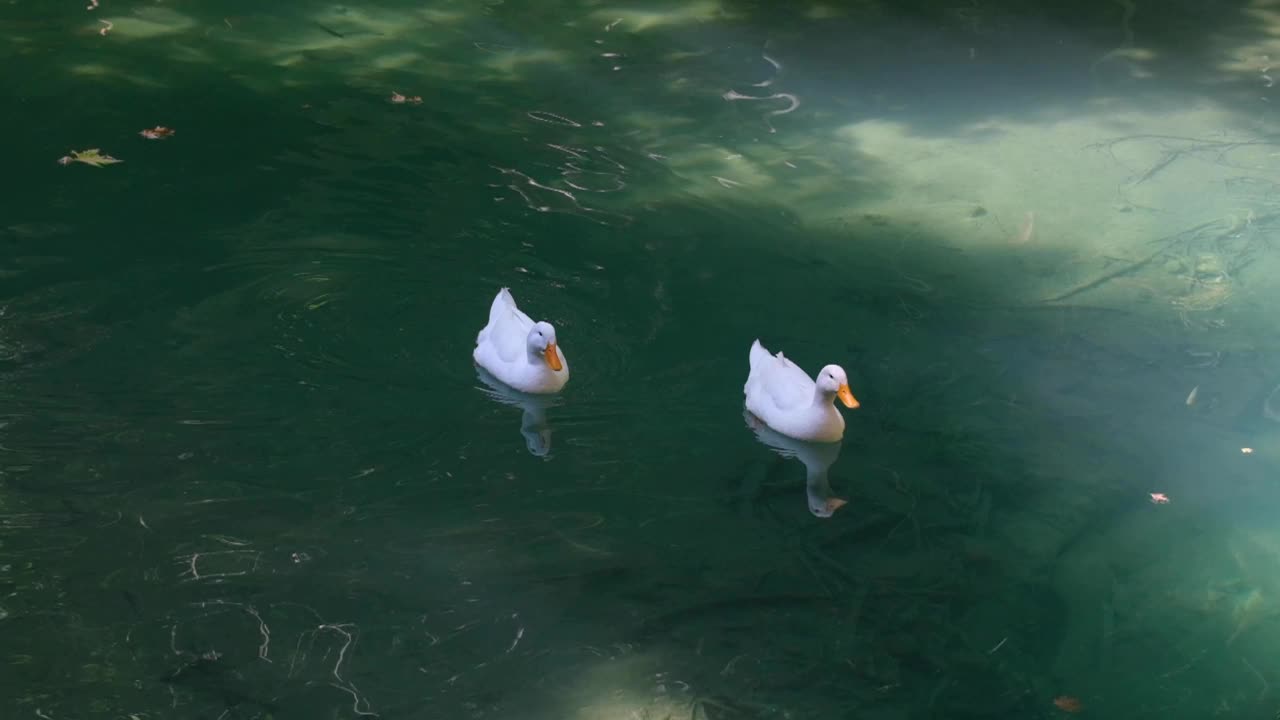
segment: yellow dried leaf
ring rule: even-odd
[[[102,167],[106,165],[123,162],[111,156],[101,153],[99,149],[94,148],[80,151],[71,151],[68,157],[63,158],[63,165],[72,162],[79,162],[96,167]]]

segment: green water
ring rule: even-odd
[[[1097,276],[1064,246],[965,245],[951,236],[972,219],[1014,237],[1020,219],[965,205],[952,225],[863,209],[892,199],[893,158],[834,154],[836,115],[875,118],[905,101],[917,109],[900,119],[923,137],[962,137],[983,114],[1038,121],[1044,96],[1129,96],[1126,83],[1089,73],[1089,61],[1120,42],[1121,2],[1082,9],[1083,27],[1036,66],[1059,81],[997,73],[1059,14],[919,7],[904,16],[866,4],[844,19],[744,5],[377,5],[104,3],[96,9],[16,3],[1,9],[7,184],[0,202],[0,715],[16,718],[913,718],[1060,717],[1054,697],[1078,696],[1092,717],[1272,718],[1280,703],[1274,658],[1277,540],[1273,437],[1261,409],[1277,379],[1267,273],[1232,265],[1233,306],[1213,303],[1208,280],[1173,312],[1157,283],[1135,302],[1037,301]],[[756,337],[809,370],[841,363],[859,400],[841,447],[793,460],[760,443],[741,413],[748,347]],[[562,396],[530,409],[504,400],[479,379],[470,354],[495,292],[504,286],[533,317],[554,323],[574,374]],[[1241,247],[1270,259],[1271,199],[1253,201],[1249,224],[1179,242],[1186,257]],[[998,58],[972,76],[939,80],[932,53],[973,44]],[[57,159],[92,147],[124,162],[100,168]],[[905,37],[914,66],[867,60]],[[843,76],[832,49],[849,45],[869,69]],[[798,95],[793,113],[785,100],[728,101],[725,92]],[[969,101],[995,82],[1019,85],[981,108]],[[871,17],[896,35],[853,35]],[[1203,17],[1184,7],[1166,37]],[[137,134],[158,124],[177,132],[158,141]],[[1149,267],[1180,269],[1173,250]]]

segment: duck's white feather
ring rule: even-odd
[[[821,402],[816,392],[816,385],[811,377],[782,354],[772,355],[756,339],[749,353],[750,372],[744,390],[746,408],[769,427],[786,436],[804,441],[833,442],[842,439],[845,423],[843,417],[830,402]]]
[[[759,390],[767,394],[773,405],[782,410],[790,410],[812,402],[815,384],[807,374],[780,352],[774,357],[756,340],[751,349],[749,360],[751,369],[748,380],[748,387],[754,381]]]
[[[507,363],[514,362],[527,352],[527,336],[534,323],[528,315],[519,309],[507,288],[502,288],[495,297],[490,308],[488,324],[480,330],[476,341],[478,347],[487,342],[491,343],[498,359]]]
[[[529,335],[535,323],[527,314],[520,310],[508,289],[502,287],[495,297],[490,308],[488,324],[478,332],[473,357],[476,363],[504,384],[526,393],[550,393],[559,391],[569,379],[569,367],[563,352],[557,345],[556,353],[562,365],[562,371],[553,371],[543,360],[530,358]]]

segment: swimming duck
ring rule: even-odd
[[[544,321],[535,322],[518,308],[514,299],[507,288],[502,288],[493,300],[487,325],[478,333],[473,357],[476,363],[504,384],[525,393],[542,394],[558,392],[569,379],[569,369],[564,355],[557,345],[554,326]]]
[[[835,409],[834,400],[838,397],[845,406],[852,409],[860,406],[850,390],[845,371],[838,365],[827,365],[819,371],[816,382],[780,352],[774,357],[757,340],[752,345],[749,355],[750,373],[744,388],[746,408],[767,426],[788,437],[810,442],[834,442],[842,440],[845,422],[840,412]]]

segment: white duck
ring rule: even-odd
[[[495,297],[491,306],[488,324],[478,333],[473,357],[476,363],[504,384],[525,393],[542,394],[559,392],[569,378],[568,364],[563,353],[558,347],[554,327],[544,321],[535,322],[517,307],[514,299],[507,288],[502,288]]]
[[[846,421],[834,406],[834,399],[838,397],[847,408],[856,408],[860,405],[850,391],[845,371],[839,365],[827,365],[819,371],[816,382],[780,352],[774,357],[757,340],[752,345],[749,356],[750,372],[744,388],[746,408],[767,426],[788,437],[809,442],[835,442],[842,439]]]

